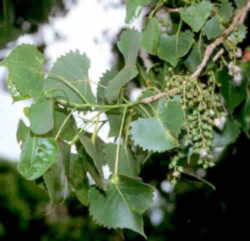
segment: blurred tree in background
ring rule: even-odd
[[[49,16],[55,16],[59,14],[65,14],[66,10],[65,5],[63,0],[9,0],[2,0],[0,3],[0,48],[5,47],[8,42],[16,40],[20,35],[27,33],[33,33],[38,30],[39,24],[44,23],[48,21]]]

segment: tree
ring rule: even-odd
[[[9,69],[8,86],[14,101],[33,99],[33,104],[24,110],[30,122],[29,128],[20,120],[17,137],[22,149],[22,153],[18,169],[22,176],[29,180],[42,180],[53,203],[62,202],[69,187],[82,204],[89,207],[89,213],[98,224],[110,228],[130,229],[145,237],[142,215],[152,204],[154,188],[139,177],[143,166],[157,156],[166,160],[169,179],[174,186],[184,174],[198,179],[214,188],[212,184],[203,179],[196,171],[201,169],[205,170],[216,165],[222,153],[243,134],[249,137],[250,124],[249,119],[249,62],[241,61],[243,48],[247,42],[247,26],[243,25],[250,7],[250,1],[191,1],[185,0],[176,2],[149,0],[128,0],[126,22],[130,23],[138,14],[138,9],[144,8],[148,11],[144,18],[144,29],[140,32],[130,28],[122,32],[117,46],[124,59],[124,66],[120,69],[113,69],[105,74],[99,82],[96,96],[92,93],[91,82],[88,76],[89,62],[87,56],[75,51],[59,58],[48,74],[43,72],[44,56],[32,45],[19,45],[1,64]],[[106,122],[111,126],[109,136],[115,140],[111,143],[106,143],[98,134]],[[129,84],[133,80],[141,89],[141,94],[135,101],[131,101]],[[75,115],[85,115],[93,112],[95,117],[85,120],[81,126],[76,125]],[[113,175],[108,179],[104,178],[103,168],[107,164]],[[94,181],[95,185],[90,185],[87,173]],[[88,126],[93,124],[94,130],[90,132]],[[76,151],[71,152],[73,145]]]

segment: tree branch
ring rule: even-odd
[[[177,89],[172,89],[171,91],[167,92],[163,92],[156,95],[144,98],[140,101],[140,104],[148,104],[158,100],[159,99],[163,97],[170,96],[168,95],[176,93]]]
[[[167,12],[171,13],[174,12],[179,12],[180,10],[180,8],[167,8],[167,10],[166,8]]]
[[[235,28],[236,27],[240,24],[244,23],[245,17],[246,19],[247,14],[250,9],[250,0],[249,0],[246,6],[237,11],[239,12],[235,15],[235,16],[231,24],[223,33],[220,37],[219,37],[213,42],[207,46],[204,57],[201,63],[197,68],[195,72],[191,75],[191,78],[194,79],[198,78],[204,68],[207,64],[210,58],[216,47],[223,43],[224,39],[232,33]]]
[[[140,101],[141,104],[147,104],[155,101],[165,96],[167,96],[167,93],[165,92],[161,92],[163,93],[160,93],[156,95],[145,98]]]

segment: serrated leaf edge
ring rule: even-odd
[[[166,151],[166,149],[156,148],[155,150],[154,148],[152,149],[143,147],[141,144],[137,143],[137,142],[134,137],[135,135],[135,134],[133,126],[134,122],[132,122],[130,126],[131,126],[130,132],[132,135],[131,134],[131,139],[134,141],[135,145],[136,145],[142,148],[143,151],[151,151],[159,153]],[[144,118],[140,118],[135,121],[141,120],[144,120]],[[170,133],[169,131],[169,135],[172,136]]]

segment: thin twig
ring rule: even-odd
[[[56,141],[59,137],[63,129],[73,113],[76,109],[72,109],[72,110],[64,120],[59,129],[55,137],[55,139]]]
[[[191,79],[195,79],[198,78],[204,68],[207,64],[210,58],[216,47],[223,43],[224,39],[232,33],[235,28],[236,27],[240,24],[244,23],[245,17],[246,19],[247,14],[250,9],[250,0],[249,0],[246,6],[240,9],[233,19],[232,23],[223,33],[220,37],[219,37],[213,42],[207,46],[204,57],[201,63],[197,68],[195,72],[191,75]]]
[[[213,59],[214,63],[215,62],[223,55],[224,51],[224,50],[222,47],[216,54]]]
[[[164,92],[157,94],[156,95],[144,98],[140,101],[140,104],[148,104],[158,100],[159,99],[163,97],[166,97],[170,95],[171,94],[172,94],[176,93],[177,89],[172,89],[172,90],[168,92]]]
[[[171,13],[174,12],[179,12],[180,10],[180,8],[167,8],[167,10],[166,8],[167,12]]]
[[[141,104],[147,104],[155,101],[163,97],[169,95],[165,92],[161,92],[163,93],[160,93],[156,95],[148,97],[145,98],[140,101]]]
[[[125,107],[123,112],[121,124],[119,132],[118,141],[116,151],[115,161],[114,172],[114,176],[118,177],[116,176],[118,176],[119,162],[119,157],[120,147],[120,143],[122,135],[122,131],[124,126],[125,120],[127,109],[128,108],[126,108]]]

